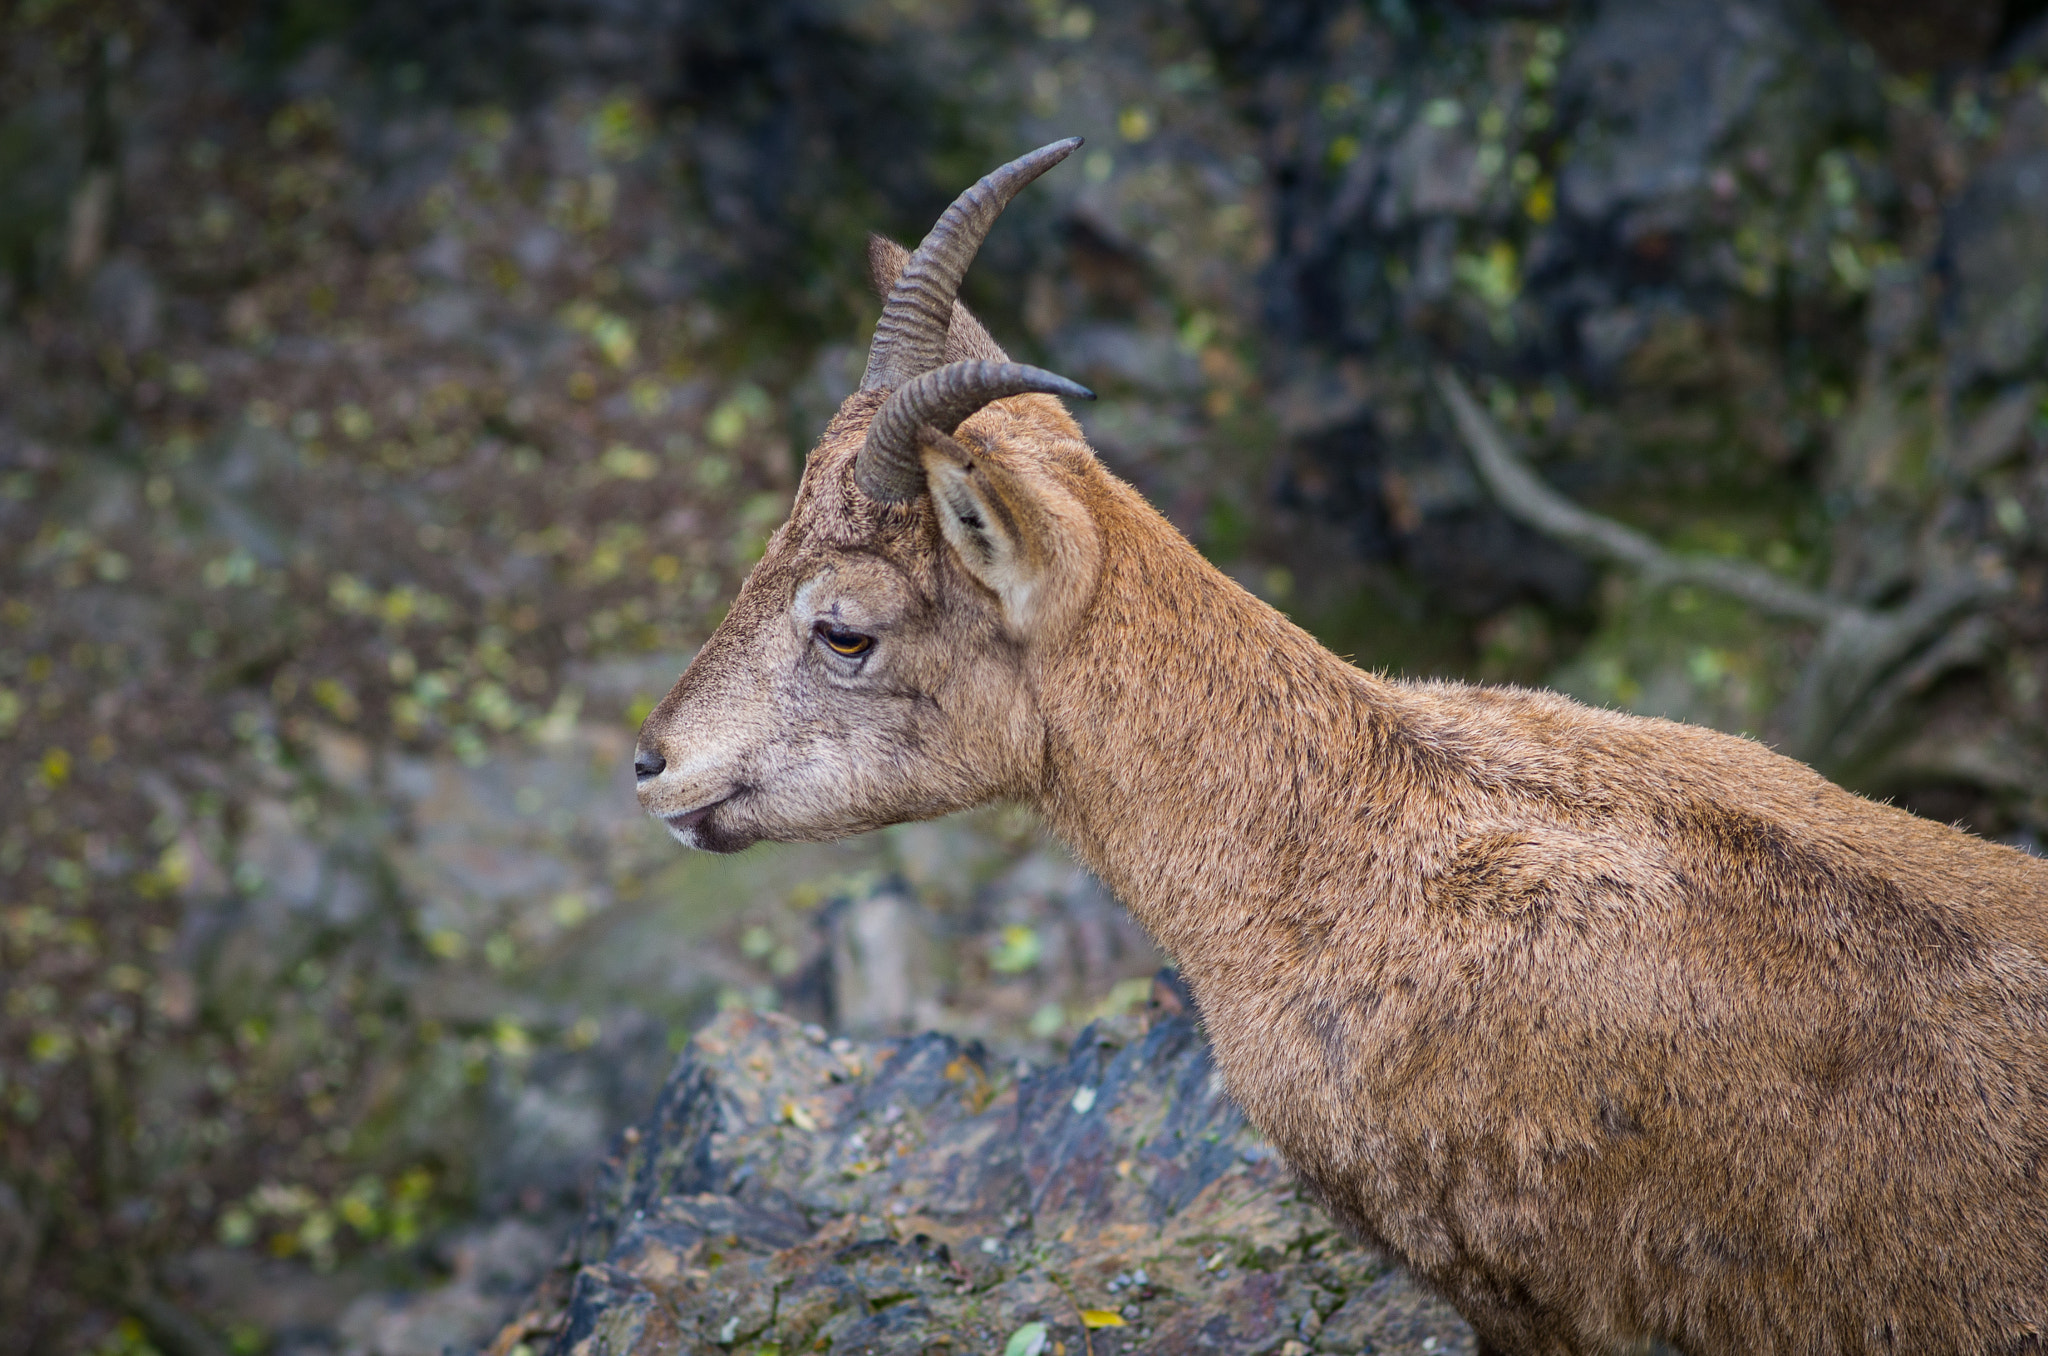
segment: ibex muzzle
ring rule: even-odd
[[[1230,1090],[1336,1218],[1443,1290],[1494,1353],[1611,1353],[1662,1339],[1689,1353],[2041,1353],[2048,1328],[2048,863],[1852,795],[1755,743],[1687,726],[1589,709],[1544,692],[1385,680],[1350,667],[1208,565],[1138,494],[1101,468],[1056,397],[1087,394],[1054,375],[1011,363],[953,297],[968,260],[1002,203],[1076,144],[1064,141],[1004,167],[963,195],[914,254],[877,240],[870,258],[888,297],[866,372],[812,454],[793,509],[716,633],[644,726],[636,765],[643,804],[688,845],[732,852],[759,840],[826,839],[1004,798],[1033,804],[1175,957],[1193,989]]]

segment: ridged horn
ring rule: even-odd
[[[1072,153],[1083,141],[1075,136],[1040,148],[995,170],[962,193],[946,211],[911,256],[890,291],[874,333],[862,386],[863,390],[896,388],[942,363],[960,281],[998,215],[1024,186]]]
[[[955,299],[943,357],[944,363],[972,359],[1005,362],[1011,360],[964,303]],[[910,259],[910,251],[881,235],[871,234],[869,244],[870,279],[878,298],[886,302],[891,290]]]
[[[950,436],[965,419],[995,400],[1024,393],[1042,393],[1092,401],[1092,391],[1052,372],[1025,364],[971,360],[951,363],[910,379],[887,398],[870,423],[864,445],[855,462],[855,484],[867,497],[882,503],[900,503],[925,493],[926,481],[916,446],[919,427],[928,425]]]

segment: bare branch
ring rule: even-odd
[[[1514,454],[1504,434],[1448,366],[1435,371],[1437,387],[1483,480],[1506,512],[1532,527],[1586,553],[1640,570],[1655,583],[1698,583],[1742,600],[1767,614],[1817,625],[1820,633],[1797,688],[1778,716],[1790,751],[1797,756],[1845,764],[1880,734],[1901,703],[1947,672],[1980,659],[1992,634],[1981,607],[2011,587],[2002,570],[1952,567],[1927,571],[1901,605],[1880,611],[1800,587],[1743,559],[1675,555],[1634,529],[1579,507],[1548,486]]]
[[[1506,512],[1545,534],[1594,555],[1637,568],[1661,583],[1696,583],[1735,596],[1772,615],[1824,625],[1857,608],[1794,585],[1750,562],[1723,557],[1682,556],[1670,553],[1643,534],[1613,520],[1579,507],[1546,485],[1512,451],[1505,436],[1451,368],[1439,366],[1435,379],[1466,447],[1486,484]]]
[[[1924,648],[1912,662],[1893,674],[1866,697],[1829,740],[1830,752],[1845,762],[1887,730],[1907,702],[1922,695],[1947,673],[1983,662],[1993,652],[1997,630],[1989,617],[1979,613],[1967,616],[1932,643]]]

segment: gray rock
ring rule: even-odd
[[[529,1222],[509,1218],[468,1232],[448,1245],[453,1275],[446,1284],[412,1295],[366,1295],[352,1303],[336,1324],[344,1356],[440,1356],[451,1350],[472,1350],[487,1342],[511,1314],[521,1293],[533,1284],[555,1258],[560,1240]]]
[[[1777,6],[1764,3],[1719,3],[1715,0],[1651,0],[1609,5],[1572,48],[1564,74],[1564,94],[1585,106],[1559,186],[1564,207],[1583,220],[1603,220],[1627,206],[1690,196],[1706,183],[1710,155],[1754,108],[1766,84],[1781,75],[1794,54],[1794,32]]]
[[[1392,147],[1385,166],[1386,179],[1376,213],[1381,228],[1392,230],[1411,218],[1445,215],[1462,216],[1478,211],[1484,199],[1488,181],[1478,173],[1478,150],[1467,119],[1461,114],[1458,121],[1444,126],[1424,116],[1413,122]]]
[[[1106,323],[1079,327],[1055,338],[1058,365],[1096,383],[1125,382],[1152,390],[1169,391],[1192,387],[1200,382],[1199,370],[1191,358],[1182,352],[1171,335],[1127,325]]]
[[[894,888],[838,899],[829,908],[823,922],[828,934],[832,985],[831,1001],[835,1028],[862,1037],[903,1034],[932,1019],[936,1010],[937,986],[932,960],[935,920],[904,888]]]
[[[451,289],[431,293],[413,307],[410,314],[411,322],[425,338],[436,341],[445,341],[467,333],[476,327],[480,309],[475,299],[466,292]]]
[[[1995,159],[1978,170],[1949,215],[1945,244],[1952,289],[1943,328],[1960,379],[2013,376],[2039,363],[2044,339],[2048,339],[2048,150],[2032,150]]]
[[[1477,1344],[1445,1300],[1420,1289],[1400,1273],[1389,1273],[1352,1295],[1329,1317],[1317,1336],[1317,1350],[1332,1353],[1369,1353],[1373,1356],[1471,1356]]]
[[[749,1344],[840,1353],[920,1352],[937,1339],[994,1352],[1024,1324],[1040,1324],[1070,1352],[1256,1352],[1357,1351],[1369,1335],[1415,1339],[1414,1351],[1470,1352],[1471,1333],[1450,1309],[1423,1296],[1379,1257],[1338,1237],[1225,1095],[1194,1020],[1159,1010],[1150,1021],[1090,1026],[1062,1066],[993,1070],[977,1048],[934,1033],[884,1043],[833,1039],[778,1016],[731,1012],[697,1034],[651,1117],[627,1132],[605,1169],[570,1270],[553,1277],[499,1344],[551,1336],[556,1356],[613,1356]]]
[[[153,347],[161,336],[162,298],[154,278],[137,259],[123,253],[101,266],[91,282],[88,301],[96,320],[130,353]]]

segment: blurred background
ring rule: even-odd
[[[637,721],[688,661],[787,508],[805,451],[858,374],[875,311],[862,271],[869,229],[912,244],[959,188],[1020,151],[1077,132],[1088,146],[1022,196],[994,231],[964,292],[1012,353],[1091,384],[1090,439],[1223,569],[1369,668],[1553,686],[1590,702],[1756,734],[1860,790],[2033,850],[2048,830],[2048,30],[2042,0],[753,0],[4,0],[0,58],[0,1351],[425,1354],[483,1343],[562,1246],[592,1161],[648,1100],[691,1027],[722,1006],[772,1007],[853,1035],[942,1027],[1012,1058],[1051,1055],[1091,1016],[1140,1002],[1161,956],[1025,813],[1002,808],[832,846],[686,856],[636,810],[626,769]],[[1480,418],[1561,494],[1657,543],[1630,561],[1545,535],[1491,490],[1429,376],[1441,361],[1465,374]]]

